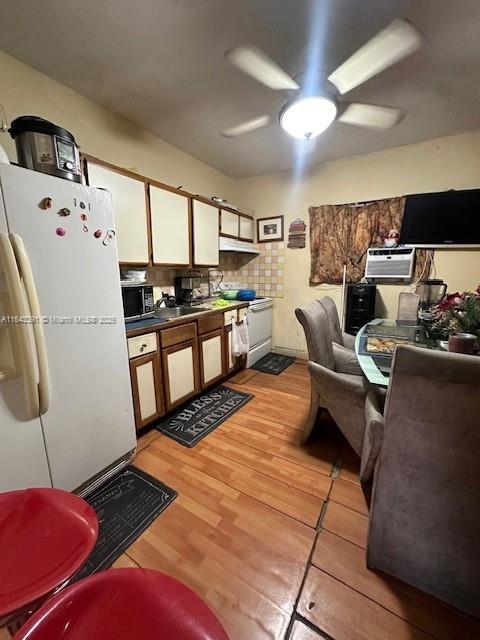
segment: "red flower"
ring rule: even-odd
[[[451,309],[459,305],[462,301],[462,295],[458,292],[454,292],[456,293],[447,294],[437,305],[438,309],[445,310]]]

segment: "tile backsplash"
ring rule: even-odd
[[[280,298],[284,296],[284,272],[285,246],[284,242],[272,242],[255,244],[261,253],[257,257],[250,254],[243,254],[226,252],[220,254],[220,267],[224,274],[223,282],[241,283],[242,288],[252,288],[256,290],[257,296],[265,296]],[[154,285],[154,300],[160,298],[163,290],[172,295],[175,276],[184,273],[180,270],[153,267],[147,269],[147,283]],[[207,280],[203,280],[201,289],[205,289],[204,295],[208,294]],[[200,269],[206,274],[207,269]]]
[[[247,254],[223,253],[220,259],[220,267],[224,273],[224,282],[240,282],[244,288],[254,288],[258,296],[267,296],[277,298],[282,298],[284,294],[284,276],[285,246],[284,242],[272,242],[255,244],[261,254],[252,257]]]

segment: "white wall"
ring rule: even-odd
[[[217,195],[231,199],[234,193],[235,181],[195,158],[177,149],[159,138],[100,106],[5,53],[0,50],[0,104],[4,105],[10,121],[20,115],[37,115],[45,118],[71,131],[84,152],[174,186],[182,185],[185,190],[206,196]],[[6,150],[11,160],[16,160],[15,144],[8,134],[0,135],[0,143]]]
[[[399,196],[411,193],[480,187],[480,132],[472,132],[318,165],[296,180],[290,171],[237,181],[237,201],[257,217],[281,214],[285,215],[285,234],[292,220],[299,217],[308,222],[308,207],[314,205],[346,203]],[[332,295],[340,308],[342,287],[327,285],[309,287],[310,257],[307,229],[307,247],[303,249],[286,249],[285,264],[285,297],[274,301],[274,346],[280,350],[304,353],[305,346],[302,329],[294,317],[294,309],[326,294]],[[447,282],[450,290],[472,289],[480,283],[480,251],[436,250],[436,274]],[[398,294],[403,288],[397,285],[379,286],[380,305],[389,317],[396,317]]]

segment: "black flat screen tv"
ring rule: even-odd
[[[410,195],[406,197],[405,210],[400,235],[400,244],[412,247],[441,248],[455,247],[460,248],[480,248],[480,188],[471,190],[451,191]]]

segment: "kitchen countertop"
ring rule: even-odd
[[[187,315],[169,319],[155,318],[144,319],[127,323],[126,326],[126,334],[127,338],[136,336],[155,331],[161,328],[171,327],[187,323],[202,317],[212,314],[219,313],[223,313],[230,310],[248,307],[249,302],[243,301],[229,301],[229,306],[217,307],[212,304],[217,299],[211,299],[205,301],[198,305],[204,308],[196,313],[191,313]]]

